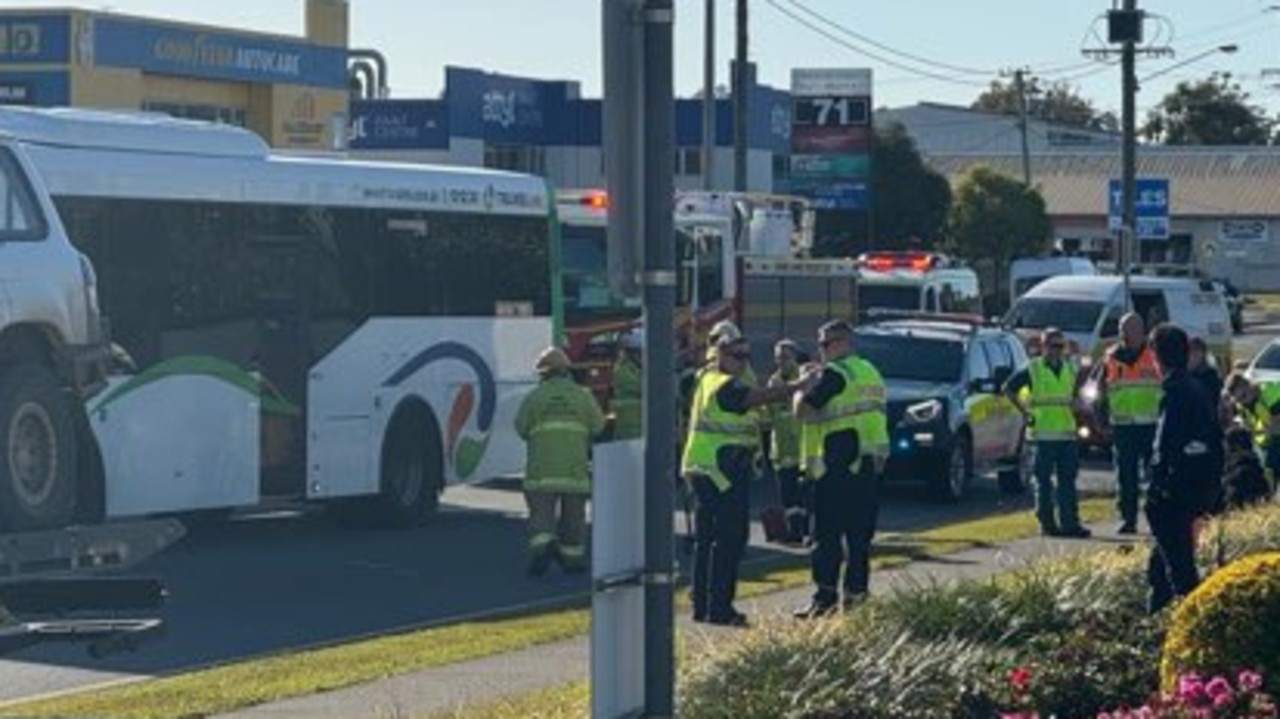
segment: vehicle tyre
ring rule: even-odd
[[[384,441],[380,483],[381,487],[376,514],[380,524],[396,527],[421,526],[438,510],[442,473],[437,437],[430,422],[421,414],[407,413],[396,418]]]
[[[1029,443],[1024,440],[1020,443],[1018,453],[1014,459],[1015,463],[999,470],[997,474],[997,482],[1000,492],[1005,495],[1020,495],[1026,492],[1033,470],[1033,451]]]
[[[2,530],[21,531],[54,528],[71,524],[75,518],[77,499],[77,439],[75,434],[74,407],[70,397],[49,370],[36,364],[22,363],[0,370],[0,522]]]
[[[935,471],[933,483],[937,499],[947,502],[957,502],[964,498],[973,474],[973,459],[971,441],[967,433],[960,433],[955,437],[949,453],[940,459],[939,464]]]

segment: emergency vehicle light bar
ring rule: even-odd
[[[949,266],[953,263],[945,256],[937,253],[921,252],[898,252],[887,251],[864,253],[858,256],[857,261],[859,265],[873,271],[884,272],[894,270],[908,270],[914,272],[925,272],[931,269]]]

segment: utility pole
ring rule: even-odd
[[[1137,88],[1136,67],[1136,44],[1142,40],[1143,14],[1137,9],[1137,0],[1123,0],[1123,8],[1119,11],[1112,11],[1112,41],[1121,40],[1122,107],[1122,227],[1120,236],[1121,270],[1123,274],[1127,310],[1131,308],[1131,266],[1135,257],[1136,231],[1136,101]]]
[[[1142,47],[1145,12],[1139,9],[1136,0],[1122,0],[1121,5],[1107,12],[1108,42],[1112,45],[1119,45],[1119,50],[1112,48],[1096,48],[1082,50],[1084,55],[1104,58],[1119,54],[1121,62],[1122,84],[1121,126],[1122,132],[1121,155],[1121,225],[1116,240],[1116,263],[1124,278],[1126,306],[1131,308],[1131,268],[1137,240],[1136,227],[1136,95],[1138,91],[1138,81],[1136,75],[1136,59],[1139,54],[1159,56],[1172,54],[1172,50],[1166,47]]]
[[[1019,125],[1021,145],[1022,166],[1024,183],[1029,187],[1031,183],[1031,173],[1028,134],[1028,106],[1025,79],[1025,69],[1019,68],[1013,74],[1015,90],[1018,96]]]
[[[702,120],[702,151],[703,189],[709,191],[714,189],[714,174],[716,139],[715,54],[715,0],[705,0],[704,39],[704,70]]]
[[[642,279],[645,320],[644,381],[644,598],[645,642],[644,651],[645,717],[666,718],[674,716],[674,544],[673,531],[676,424],[676,375],[674,337],[676,287],[674,219],[673,215],[675,134],[673,0],[646,0],[644,8],[644,156],[644,270]]]
[[[747,164],[748,160],[747,143],[749,109],[748,100],[748,0],[737,0],[736,9],[736,41],[732,96],[733,100],[734,154],[734,190],[740,192],[747,191]]]

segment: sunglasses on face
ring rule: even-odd
[[[1057,342],[1051,342],[1046,346],[1050,349],[1061,350],[1065,349],[1065,343]]]
[[[737,360],[743,361],[747,360],[751,356],[746,352],[732,352],[727,354],[730,357]]]

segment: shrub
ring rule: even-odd
[[[1177,605],[1172,614],[1161,663],[1162,683],[1167,692],[1175,688],[1179,674],[1190,672],[1232,675],[1242,669],[1260,670],[1267,682],[1267,689],[1274,694],[1280,687],[1280,594],[1280,552],[1273,551],[1249,556],[1235,561],[1212,575]]]

